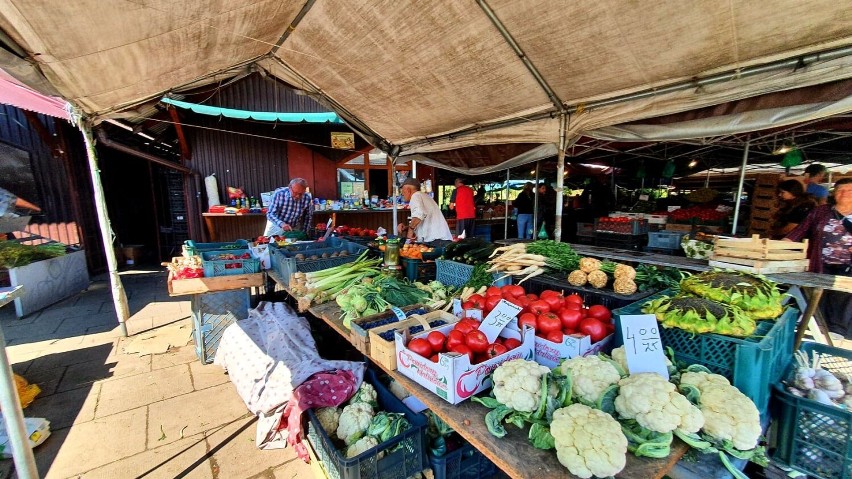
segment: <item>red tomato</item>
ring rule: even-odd
[[[426,339],[430,344],[434,353],[438,353],[443,351],[446,340],[446,336],[442,332],[438,331],[432,331],[427,335]]]
[[[415,338],[410,340],[407,346],[409,350],[425,358],[429,358],[433,354],[431,345],[426,339],[420,338]]]
[[[473,302],[468,300],[462,303],[462,309],[466,310],[470,309],[474,309],[477,307],[476,306]]]
[[[475,300],[469,299],[470,302],[474,304],[474,308],[479,309],[484,309],[485,307],[485,298],[484,298],[480,296],[479,298]]]
[[[485,354],[488,358],[492,358],[498,356],[507,352],[508,348],[502,344],[493,343],[488,346]]]
[[[525,312],[529,310],[529,306],[532,302],[530,299],[525,296],[520,296],[516,298],[515,297],[513,303],[517,304],[523,308],[521,312]]]
[[[570,302],[566,300],[566,301],[563,307],[565,309],[580,311],[583,309],[581,304],[573,302]]]
[[[504,345],[509,351],[518,347],[522,344],[520,340],[513,338],[507,338],[504,342]]]
[[[566,308],[560,309],[557,313],[561,321],[563,329],[576,330],[580,322],[583,318],[582,312],[575,310]]]
[[[549,295],[541,299],[550,305],[550,311],[556,311],[562,308],[563,304],[563,299],[561,295],[555,294],[557,295]]]
[[[545,334],[556,331],[560,331],[561,335],[562,324],[560,318],[556,314],[547,312],[549,313],[543,313],[538,316],[537,321],[538,330],[544,332]]]
[[[469,348],[475,353],[480,354],[485,353],[489,346],[489,342],[486,336],[483,332],[478,330],[474,330],[466,334],[465,339],[465,345]]]
[[[463,345],[465,340],[465,333],[459,330],[455,329],[450,331],[447,337],[446,346],[448,350],[452,350],[455,346],[459,345]]]
[[[474,363],[474,353],[470,348],[465,345],[461,344],[456,346],[452,349],[450,351],[455,353],[467,355],[472,364]]]
[[[487,288],[486,293],[486,297],[489,296],[502,296],[502,292],[500,287],[495,286],[491,286]]]
[[[561,330],[555,330],[557,331],[552,331],[548,333],[545,337],[545,339],[551,342],[558,343],[562,343],[563,339],[563,334]]]
[[[576,294],[571,294],[565,298],[566,303],[570,302],[571,303],[575,303],[581,305],[584,303],[583,299],[580,295]]]
[[[587,317],[580,321],[578,329],[580,333],[590,336],[593,343],[595,343],[601,340],[607,336],[606,324],[595,318]]]
[[[526,293],[523,287],[519,285],[509,285],[509,293],[516,297],[520,296],[524,296]]]
[[[569,336],[576,333],[576,330],[569,329],[564,327],[562,331],[565,336]]]
[[[615,327],[614,323],[610,322],[604,323],[607,330],[607,335],[614,333]]]
[[[486,314],[493,310],[503,297],[500,296],[489,296],[486,298],[484,312]]]
[[[514,293],[514,285],[509,284],[511,285],[505,285],[501,287],[501,294],[503,297],[512,296],[516,296]]]
[[[454,326],[454,330],[460,331],[462,333],[466,335],[469,332],[477,329],[478,325],[471,324],[471,320],[466,318],[461,320]]]
[[[485,297],[483,295],[477,294],[472,294],[468,299],[468,301],[475,302],[477,302],[481,300],[484,301]]]
[[[546,297],[555,296],[562,296],[562,294],[556,291],[552,290],[544,290],[540,295],[541,299],[545,299]]]
[[[525,295],[531,301],[535,301],[539,299],[539,296],[535,294],[531,293]]]
[[[439,360],[439,356],[437,353],[433,355],[430,358],[431,361],[437,363]]]
[[[536,330],[538,326],[537,325],[537,316],[532,313],[523,313],[518,319],[518,324],[519,328],[523,331],[523,327],[526,325]]]
[[[604,306],[600,305],[594,305],[589,307],[588,316],[598,319],[602,321],[609,321],[612,316],[610,310]]]
[[[543,313],[550,312],[550,305],[546,302],[542,300],[531,302],[529,308],[532,313],[538,314]]]

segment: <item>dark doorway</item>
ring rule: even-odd
[[[369,187],[371,195],[376,195],[380,198],[385,198],[389,197],[388,184],[388,171],[383,169],[379,170],[370,170],[369,173],[370,187]]]

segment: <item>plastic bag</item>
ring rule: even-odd
[[[200,278],[204,277],[204,272],[203,268],[182,268],[174,275],[174,279],[180,280],[181,279],[189,279]]]
[[[227,188],[229,199],[239,199],[243,197],[244,196],[244,192],[241,188],[231,187],[230,186]]]

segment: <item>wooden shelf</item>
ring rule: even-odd
[[[528,428],[522,430],[510,425],[506,427],[508,434],[502,438],[493,437],[486,427],[484,417],[490,410],[469,400],[456,405],[452,405],[403,375],[375,364],[383,369],[413,395],[422,402],[510,477],[521,479],[569,478],[574,477],[558,461],[555,452],[537,449],[530,445],[527,438]],[[667,458],[661,459],[640,458],[628,452],[626,468],[616,477],[641,479],[662,478],[688,450],[688,446],[676,438],[672,445],[672,452]],[[349,332],[340,319],[342,311],[333,301],[308,309],[311,314],[324,322],[346,339],[350,339]],[[289,289],[280,283],[281,277],[271,272],[268,276],[277,282],[290,295]]]

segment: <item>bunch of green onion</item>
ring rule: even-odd
[[[367,260],[365,252],[354,262],[314,272],[302,273],[294,273],[295,282],[291,280],[291,289],[298,299],[298,306],[300,311],[305,311],[313,304],[320,304],[333,299],[342,291],[351,286],[362,282],[367,278],[375,277],[380,273],[377,267],[382,260],[377,259]]]

